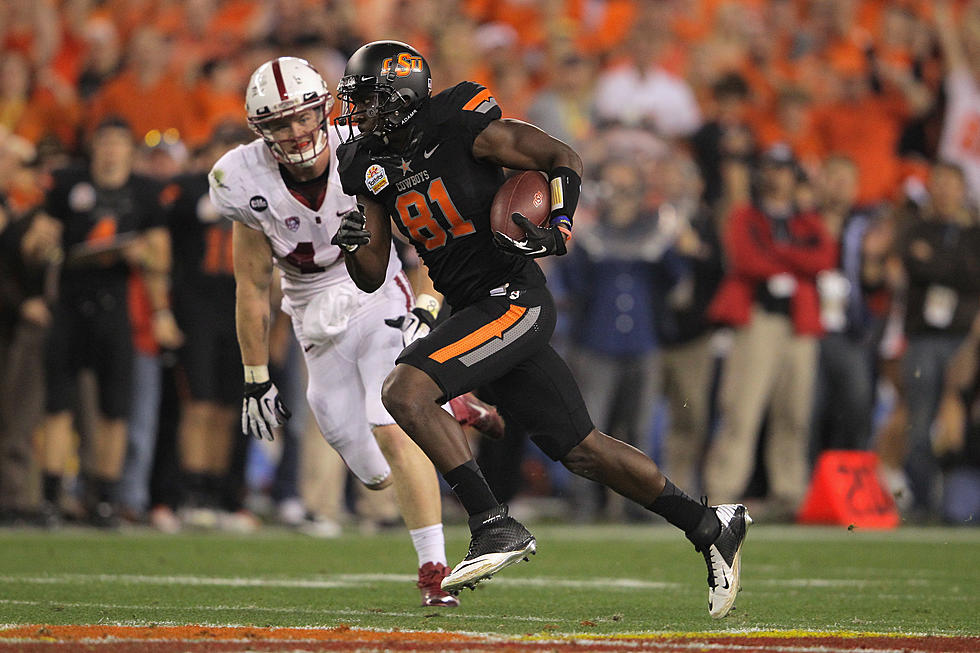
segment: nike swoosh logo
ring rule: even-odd
[[[521,248],[528,254],[535,254],[544,253],[548,250],[543,246],[540,246],[537,250],[528,250],[524,248]]]
[[[478,418],[482,418],[489,414],[489,411],[481,406],[475,404],[471,404],[471,408],[478,412]]]
[[[427,159],[440,147],[441,143],[439,143],[430,150],[426,151],[423,152],[423,156],[426,160]]]
[[[724,579],[724,585],[722,589],[724,589],[726,590],[730,588],[730,584],[726,576]]]

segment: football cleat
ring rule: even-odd
[[[523,525],[509,516],[507,507],[502,505],[483,513],[470,517],[471,541],[467,555],[442,582],[441,589],[455,594],[464,588],[474,589],[480,581],[488,579],[501,570],[522,560],[528,561],[528,556],[536,552],[536,540]]]
[[[417,585],[421,593],[421,605],[428,607],[456,607],[460,604],[458,599],[441,588],[441,582],[452,571],[442,563],[426,562],[418,571],[418,580]]]
[[[708,570],[708,602],[709,614],[714,618],[720,619],[726,616],[734,606],[737,594],[740,589],[740,554],[747,532],[748,527],[753,522],[742,504],[723,504],[712,507],[721,525],[721,530],[714,542],[702,551]]]
[[[471,426],[490,439],[498,440],[504,436],[504,421],[495,407],[484,402],[471,393],[466,393],[450,400],[450,406],[454,415],[459,423],[464,426]]]

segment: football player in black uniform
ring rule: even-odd
[[[569,369],[548,343],[555,324],[555,307],[535,257],[565,254],[581,184],[582,161],[571,148],[530,124],[501,118],[501,110],[487,88],[465,81],[432,97],[429,65],[413,47],[394,41],[377,41],[361,47],[351,56],[337,91],[346,109],[335,125],[347,134],[337,153],[344,192],[356,196],[363,209],[346,213],[333,241],[345,249],[345,262],[356,285],[369,293],[383,284],[391,239],[391,223],[409,239],[428,268],[434,286],[452,307],[452,316],[404,349],[383,388],[383,402],[393,417],[432,460],[468,512],[472,538],[467,556],[442,583],[452,593],[474,585],[535,551],[535,538],[497,501],[476,464],[458,423],[439,406],[450,398],[486,385],[506,418],[520,425],[543,451],[575,473],[604,484],[662,516],[682,530],[708,563],[709,613],[720,618],[732,608],[739,585],[739,554],[750,520],[743,505],[705,506],[676,488],[644,453],[595,429]],[[536,227],[518,213],[512,217],[528,234],[521,242],[492,231],[489,219],[491,203],[504,178],[503,168],[546,171],[551,181],[552,212],[549,226]]]
[[[93,132],[88,165],[58,170],[46,198],[46,211],[63,225],[61,244],[65,258],[46,349],[46,409],[42,466],[45,510],[52,524],[57,521],[62,482],[72,445],[72,399],[78,374],[83,367],[94,370],[99,386],[99,408],[87,473],[88,517],[94,525],[109,527],[117,525],[115,498],[127,448],[127,432],[133,388],[134,349],[129,310],[129,279],[134,270],[142,276],[152,312],[152,329],[155,340],[164,347],[177,347],[182,337],[169,307],[170,241],[159,199],[162,190],[154,180],[132,172],[135,145],[129,124],[115,116],[104,119]]]

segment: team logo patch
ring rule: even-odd
[[[268,201],[263,196],[257,195],[252,197],[249,201],[249,205],[251,209],[257,212],[262,212],[268,209]]]
[[[300,225],[300,221],[299,217],[292,216],[285,219],[285,225],[287,229],[293,232],[297,231]]]
[[[365,174],[365,183],[367,187],[375,196],[389,184],[385,170],[380,164],[372,164],[367,170]]]
[[[73,211],[81,213],[90,211],[96,206],[96,192],[94,187],[90,184],[86,182],[82,182],[73,186],[69,193],[68,200],[69,206]]]

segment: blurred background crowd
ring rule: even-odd
[[[489,86],[507,117],[530,121],[578,149],[587,167],[571,253],[544,266],[563,311],[554,344],[567,356],[598,427],[649,452],[678,486],[721,503],[749,497],[762,520],[790,521],[806,491],[815,458],[826,449],[874,450],[880,458],[879,473],[909,522],[977,523],[980,485],[980,0],[5,0],[0,6],[0,512],[4,523],[147,523],[170,532],[186,526],[253,530],[266,519],[328,537],[353,518],[369,527],[397,520],[391,496],[347,493],[346,472],[303,411],[295,410],[285,436],[270,445],[247,442],[238,431],[241,373],[235,336],[229,229],[207,201],[206,171],[223,151],[252,138],[244,123],[244,84],[257,65],[280,54],[306,57],[334,87],[349,53],[368,40],[393,38],[412,43],[431,63],[434,93],[467,78]],[[502,440],[474,439],[482,466],[499,498],[521,508],[588,521],[647,519],[541,456],[509,426]],[[290,406],[303,405],[302,361],[284,316],[272,326],[275,374]]]

